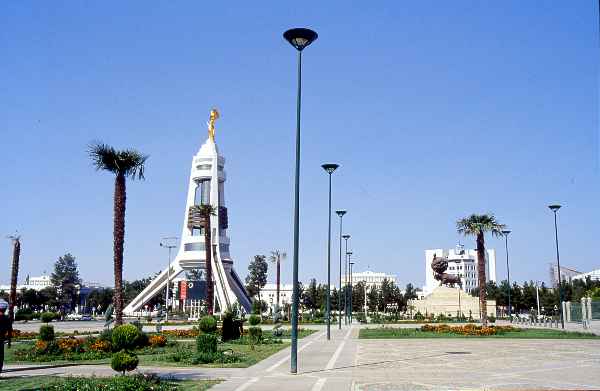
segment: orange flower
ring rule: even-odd
[[[159,346],[161,347],[165,346],[167,342],[167,338],[165,336],[161,335],[154,335],[149,338],[149,342],[150,346],[155,347]]]

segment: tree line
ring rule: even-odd
[[[529,312],[533,307],[537,312],[537,294],[539,290],[540,311],[543,306],[544,312],[550,314],[559,301],[559,292],[557,288],[551,288],[546,286],[543,282],[537,287],[535,281],[526,281],[521,285],[514,281],[510,288],[510,296],[511,306],[514,313],[518,313]],[[561,285],[563,301],[580,302],[582,297],[587,297],[600,298],[600,281],[595,281],[588,277],[584,280],[563,281]],[[497,306],[508,307],[508,301],[509,285],[507,280],[502,280],[498,286],[494,281],[489,281],[486,285],[486,297],[490,300],[495,300]],[[471,291],[472,296],[479,296],[479,288],[476,288]]]

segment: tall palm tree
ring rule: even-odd
[[[93,143],[89,145],[88,152],[97,170],[105,170],[115,174],[114,203],[113,255],[114,259],[114,273],[115,283],[113,299],[115,311],[115,325],[121,325],[123,321],[123,286],[122,281],[125,226],[126,194],[126,178],[137,179],[144,179],[145,163],[148,157],[133,149],[117,150],[110,146],[102,143]]]
[[[19,267],[20,255],[21,249],[20,236],[9,236],[13,243],[13,255],[12,262],[11,279],[9,299],[9,319],[14,322],[14,307],[16,302],[17,284]]]
[[[473,214],[465,218],[458,220],[456,224],[458,233],[467,236],[476,236],[477,254],[478,281],[480,306],[482,325],[487,326],[486,284],[485,261],[486,254],[485,249],[485,240],[484,236],[485,232],[491,232],[492,235],[497,237],[502,236],[502,230],[506,229],[505,225],[498,222],[493,214],[485,214],[481,215]]]
[[[205,265],[206,275],[207,297],[207,311],[209,315],[213,315],[214,311],[214,287],[212,282],[213,280],[212,273],[213,275],[211,257],[212,249],[211,224],[210,217],[216,214],[216,208],[209,204],[202,204],[204,205],[195,206],[202,220],[202,225],[204,229],[205,247]]]
[[[269,257],[270,261],[276,264],[276,304],[279,309],[279,304],[280,298],[279,300],[280,290],[280,266],[281,260],[284,260],[287,256],[286,252],[283,252],[278,250],[271,251],[271,256]]]

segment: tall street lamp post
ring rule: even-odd
[[[505,238],[506,261],[507,272],[508,288],[508,313],[510,322],[512,323],[511,306],[511,293],[510,274],[509,263],[508,242],[508,235],[512,232],[509,230],[503,230],[502,233]]]
[[[340,217],[339,243],[339,280],[338,303],[338,316],[339,330],[342,326],[341,313],[342,315],[342,302],[341,298],[342,280],[342,240],[343,234],[342,236],[343,228],[343,216],[348,212],[345,210],[336,210],[336,214]]]
[[[561,207],[561,205],[555,204],[547,206],[551,209],[554,214],[555,235],[556,251],[557,262],[558,274],[558,281],[559,299],[559,303],[558,307],[561,324],[562,329],[564,329],[564,315],[562,309],[562,284],[560,263],[559,248],[558,236],[557,225],[557,212]]]
[[[301,87],[302,51],[318,38],[317,33],[309,29],[303,28],[294,28],[284,32],[283,37],[298,51],[297,77],[298,81],[297,86],[297,110],[296,133],[295,164],[295,181],[294,204],[294,223],[293,256],[293,283],[292,306],[292,315],[291,346],[290,369],[291,373],[297,373],[297,352],[299,295],[298,288],[298,259],[299,237],[299,195],[300,161],[300,128],[301,96]]]
[[[348,323],[347,309],[348,309],[348,272],[348,240],[351,236],[347,234],[342,236],[343,239],[345,239],[345,250],[344,267],[345,271],[344,280],[345,278],[344,285],[344,321],[346,326]]]
[[[330,280],[331,272],[331,197],[332,173],[340,166],[337,164],[332,164],[323,164],[321,167],[328,173],[329,179],[328,211],[328,228],[327,261],[327,280],[326,303],[327,332],[327,340],[330,340],[331,309],[330,286],[331,284]]]
[[[352,295],[353,291],[353,281],[352,270],[354,263],[355,262],[349,262],[350,282],[350,304],[349,309],[350,307],[349,316],[349,321],[351,326],[352,324],[352,318],[353,310],[352,303],[353,299]],[[349,257],[351,254],[353,253],[349,253]]]
[[[168,254],[167,277],[166,289],[165,306],[165,321],[168,321],[169,302],[170,280],[170,276],[171,250],[176,247],[177,237],[164,237],[160,243],[160,246],[168,249]]]

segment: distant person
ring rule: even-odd
[[[4,343],[7,339],[9,348],[11,347],[12,327],[12,323],[10,319],[6,314],[6,311],[8,307],[8,303],[4,300],[0,298],[0,374],[2,371],[4,359]]]

